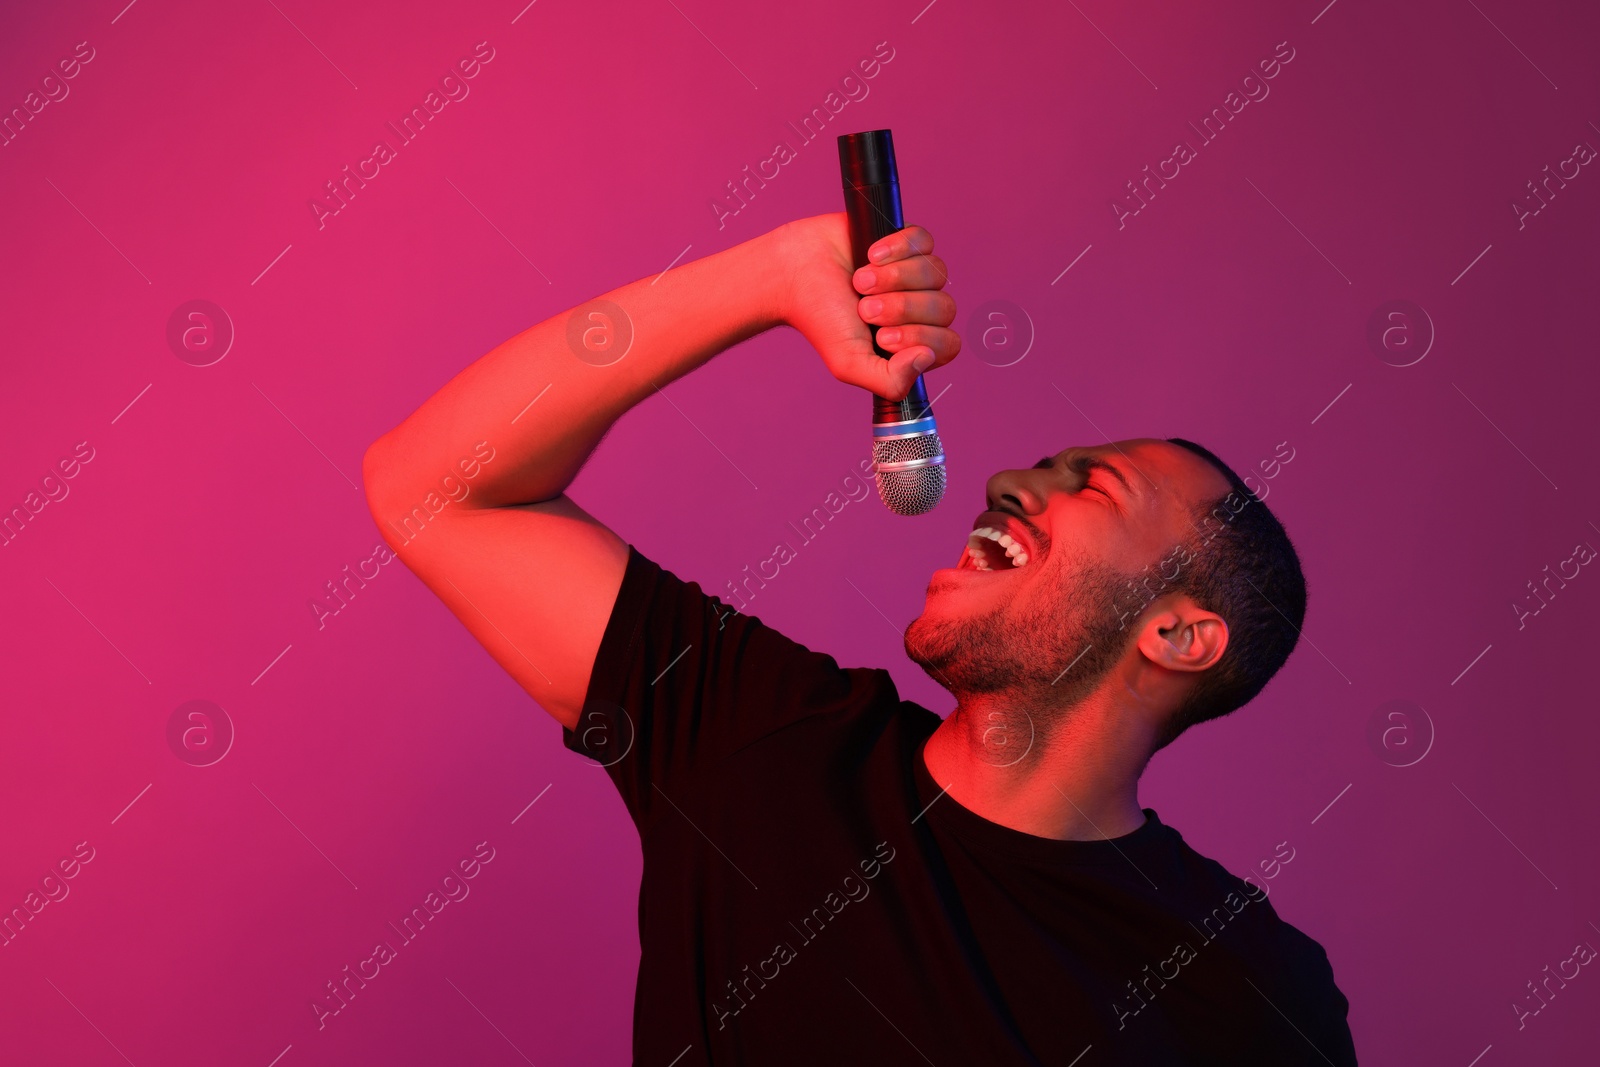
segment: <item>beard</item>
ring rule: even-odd
[[[1006,603],[980,615],[957,618],[917,617],[904,633],[906,655],[961,702],[965,697],[1004,694],[1021,707],[1067,709],[1083,701],[1118,662],[1135,629],[1125,626],[1115,604],[1135,578],[1088,557],[1062,562],[1052,555],[1053,573],[1036,582],[1030,596]],[[1043,721],[1036,726],[1047,729],[1055,723]]]

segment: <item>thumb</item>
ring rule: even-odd
[[[926,346],[912,346],[887,358],[880,356],[867,344],[859,347],[852,345],[843,353],[834,373],[840,380],[859,386],[883,398],[897,401],[905,398],[921,373],[934,364],[936,358],[932,349]]]

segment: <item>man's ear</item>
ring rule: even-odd
[[[1227,625],[1219,615],[1199,608],[1192,600],[1184,597],[1147,617],[1137,643],[1140,652],[1154,664],[1175,671],[1197,672],[1211,667],[1220,660],[1226,649],[1229,637]]]

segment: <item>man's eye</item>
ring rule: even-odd
[[[1108,497],[1110,495],[1092,481],[1092,469],[1079,466],[1074,466],[1069,469],[1074,473],[1082,476],[1084,480],[1083,489],[1097,492]]]

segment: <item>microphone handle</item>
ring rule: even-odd
[[[872,244],[904,227],[898,181],[861,184],[853,184],[847,177],[844,189],[854,270],[869,265],[867,252]],[[874,395],[873,425],[911,421],[929,417],[932,413],[922,376],[919,375],[905,399],[896,401]],[[885,360],[893,355],[876,344],[878,325],[868,324],[875,352]]]

